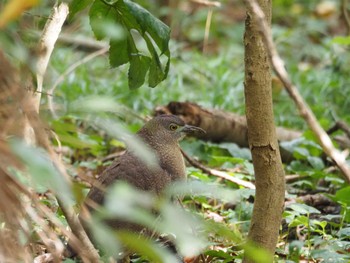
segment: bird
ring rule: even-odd
[[[205,131],[199,127],[188,125],[179,117],[175,115],[167,115],[163,114],[155,117],[148,121],[136,134],[142,140],[144,144],[150,148],[158,161],[158,164],[154,166],[147,163],[136,154],[134,149],[127,149],[125,153],[112,163],[102,174],[91,188],[86,197],[84,204],[88,211],[92,212],[96,209],[96,205],[103,205],[105,197],[106,189],[119,181],[123,181],[133,186],[137,189],[154,193],[156,195],[161,195],[164,190],[173,182],[186,180],[185,162],[180,148],[179,141],[189,134],[200,133],[205,133]],[[119,219],[115,219],[106,223],[111,227],[117,229],[125,229],[136,232],[140,232],[142,227]]]
[[[186,178],[185,164],[179,142],[186,134],[201,133],[206,132],[199,127],[188,125],[179,117],[175,115],[160,115],[153,118],[149,121],[137,132],[137,136],[154,152],[158,161],[158,166],[149,165],[139,158],[132,150],[128,150],[117,160],[112,163],[102,174],[98,179],[97,186],[91,188],[85,200],[89,200],[99,205],[103,204],[105,191],[103,189],[108,187],[117,181],[124,181],[141,190],[150,191],[158,195],[171,183],[176,181],[185,180]],[[94,208],[88,205],[89,211]]]

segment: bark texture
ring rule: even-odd
[[[248,239],[260,247],[264,248],[271,253],[271,263],[273,260],[273,255],[278,238],[284,203],[284,193],[285,189],[284,172],[281,161],[274,122],[272,99],[271,78],[269,59],[262,40],[256,20],[254,20],[252,11],[247,6],[247,14],[244,39],[245,49],[245,96],[249,146],[252,153],[256,184],[256,193],[252,218],[249,232]],[[271,0],[259,0],[258,2],[265,14],[269,24],[271,24]],[[244,262],[256,262],[246,252]]]

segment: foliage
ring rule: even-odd
[[[148,79],[148,83],[150,87],[155,87],[166,78],[169,70],[170,56],[168,45],[171,29],[138,4],[128,0],[111,1],[95,0],[90,7],[89,12],[90,24],[95,36],[99,40],[109,37],[110,50],[109,59],[111,67],[118,67],[126,63],[130,63],[128,74],[129,89],[138,89],[145,81],[146,73],[149,72]],[[89,1],[84,1],[76,0],[71,3],[71,17],[89,5]],[[137,47],[138,37],[141,37],[145,42],[148,50],[148,54],[143,50]],[[167,58],[164,67],[159,57],[164,54]],[[159,54],[154,44],[155,43],[159,50]],[[137,31],[138,35],[132,34]],[[115,32],[115,28],[120,29]]]

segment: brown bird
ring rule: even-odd
[[[104,191],[100,188],[106,188],[111,185],[117,180],[122,180],[142,190],[149,191],[159,194],[172,182],[179,180],[183,180],[186,178],[185,165],[179,144],[179,141],[187,134],[198,132],[205,132],[201,128],[184,124],[183,120],[174,115],[160,115],[147,122],[137,133],[140,139],[153,150],[159,165],[151,165],[146,163],[138,158],[133,151],[129,150],[110,166],[106,169],[98,180],[97,187],[92,187],[86,198],[98,204],[102,204],[104,199]]]
[[[117,181],[124,181],[143,191],[151,191],[158,195],[172,182],[186,179],[185,163],[180,149],[179,142],[185,135],[198,132],[203,133],[205,131],[198,127],[186,125],[183,120],[174,115],[160,115],[150,120],[137,132],[137,136],[150,148],[158,161],[156,165],[148,164],[143,160],[138,157],[134,150],[129,149],[117,160],[106,169],[96,183],[90,190],[86,198],[85,204],[89,211],[93,211],[96,204],[100,205],[104,202],[105,189],[112,185]],[[121,228],[139,232],[143,227],[117,219],[119,220],[115,220],[107,221],[108,225],[114,228]]]

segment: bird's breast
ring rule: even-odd
[[[186,173],[185,164],[181,151],[179,147],[172,147],[171,149],[165,150],[161,156],[160,155],[161,166],[171,177],[171,181],[182,180],[186,179]]]

